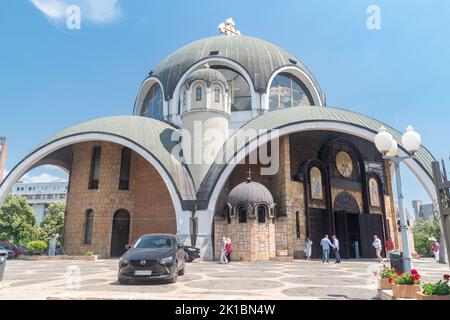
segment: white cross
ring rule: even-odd
[[[232,18],[228,18],[224,23],[219,24],[218,29],[221,33],[227,35],[227,36],[234,35],[241,35],[240,31],[235,29],[235,23]]]

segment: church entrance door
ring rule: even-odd
[[[322,247],[320,246],[320,242],[324,235],[329,233],[329,227],[328,221],[329,221],[327,212],[325,209],[309,208],[309,218],[308,216],[309,223],[309,235],[310,239],[313,243],[312,250],[312,258],[317,259],[322,259]]]
[[[375,258],[376,256],[375,250],[372,245],[373,241],[373,236],[377,234],[383,245],[385,242],[383,228],[383,218],[381,214],[361,214],[359,219],[361,239],[361,249],[362,257],[367,258]]]
[[[344,211],[337,211],[334,213],[335,221],[335,229],[336,235],[339,241],[340,247],[340,251],[341,257],[345,259],[352,258],[360,258],[360,245],[361,247],[359,224],[359,213],[348,213]]]
[[[130,214],[126,210],[120,209],[114,214],[113,221],[112,229],[111,246],[110,257],[120,257],[126,250],[125,246],[128,244],[129,240]]]

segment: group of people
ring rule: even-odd
[[[336,235],[332,235],[332,239],[330,240],[328,235],[325,235],[320,244],[322,248],[322,262],[329,264],[330,250],[332,249],[334,253],[336,259],[335,263],[341,263],[340,250],[339,245],[339,241]],[[381,240],[379,239],[377,235],[374,235],[374,240],[372,245],[375,249],[375,251],[377,258],[380,263],[383,261],[381,254],[383,248]],[[306,260],[311,260],[313,242],[308,237],[306,241],[305,250]],[[389,255],[395,250],[393,241],[389,238],[385,244],[387,259],[389,262]]]
[[[330,249],[332,248],[334,252],[336,260],[335,263],[340,263],[341,259],[339,249],[339,240],[338,240],[336,235],[332,235],[332,241],[329,240],[328,235],[324,235],[326,236],[321,240],[320,244],[322,247],[323,254],[322,257],[322,262],[328,264],[329,262]]]
[[[332,239],[330,240],[328,235],[325,235],[320,244],[322,248],[322,262],[329,264],[330,251],[332,248],[336,259],[335,263],[341,263],[341,260],[339,248],[339,241],[336,235],[332,235]],[[220,261],[219,263],[224,264],[231,262],[232,247],[230,238],[222,237],[223,247],[221,250]],[[374,240],[372,244],[375,250],[376,256],[379,262],[383,262],[383,258],[381,254],[383,249],[382,243],[378,236],[374,234]],[[394,242],[389,237],[385,243],[386,255],[387,262],[391,254],[395,249]],[[311,259],[313,242],[308,237],[306,241],[304,252],[308,261]],[[432,251],[437,262],[439,262],[439,258],[440,246],[436,239],[431,238],[432,244]]]
[[[220,260],[219,263],[222,264],[230,263],[231,261],[231,257],[232,249],[231,240],[232,239],[223,237],[222,240],[223,244],[223,248],[221,250]]]

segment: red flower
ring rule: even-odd
[[[449,274],[445,274],[444,273],[443,278],[445,281],[449,281],[450,279],[450,275]]]
[[[415,274],[410,277],[415,281],[421,280],[419,279],[421,278],[419,274]]]
[[[400,272],[396,271],[396,275],[400,276],[402,274]]]
[[[412,275],[418,274],[417,270],[416,269],[412,269],[411,272]]]
[[[392,283],[392,277],[389,277],[388,279],[388,283]]]

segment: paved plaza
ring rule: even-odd
[[[377,290],[371,273],[380,265],[373,261],[350,260],[338,265],[331,263],[327,265],[317,261],[296,261],[292,263],[278,262],[235,262],[225,265],[220,265],[214,262],[196,261],[186,265],[186,275],[181,277],[176,284],[152,283],[145,283],[129,285],[119,285],[116,278],[118,261],[114,259],[93,261],[33,261],[13,260],[8,261],[2,289],[0,289],[0,299],[176,299],[336,299],[376,299]],[[449,273],[449,267],[430,260],[415,261],[415,266],[423,275],[425,281],[440,279],[443,273]]]

